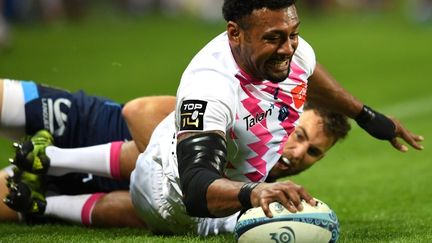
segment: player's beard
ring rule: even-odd
[[[291,64],[292,60],[291,57],[288,61],[288,67],[286,73],[277,74],[277,73],[270,74],[270,72],[267,73],[268,77],[266,77],[266,80],[268,80],[273,83],[279,83],[285,80],[289,77],[289,75],[291,68]]]

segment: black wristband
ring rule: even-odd
[[[260,183],[254,182],[247,182],[249,183],[245,183],[241,188],[238,195],[238,199],[240,202],[243,208],[246,209],[252,208],[251,200],[250,198],[252,190]]]
[[[354,118],[358,125],[366,131],[372,136],[378,139],[385,140],[390,140],[396,137],[395,124],[388,118],[382,114],[373,110],[373,109],[365,105],[364,105],[360,113]]]

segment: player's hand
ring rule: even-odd
[[[372,136],[378,139],[390,141],[393,147],[402,152],[408,151],[408,147],[400,142],[398,139],[400,138],[416,149],[421,151],[424,147],[418,143],[423,141],[423,137],[418,135],[414,134],[405,128],[397,119],[389,117],[380,113],[365,105],[364,104],[360,112],[354,119],[360,127],[366,131]]]
[[[298,211],[302,211],[303,209],[301,202],[302,199],[312,205],[316,205],[316,202],[310,194],[301,186],[289,181],[284,182],[268,183],[261,183],[252,191],[251,198],[252,205],[255,207],[261,206],[263,210],[267,217],[273,217],[273,216],[269,207],[269,204],[276,201],[280,203],[288,210],[293,213]]]
[[[395,129],[396,137],[388,141],[391,143],[393,147],[402,152],[404,152],[408,151],[408,147],[400,142],[398,138],[402,139],[409,144],[409,145],[418,150],[423,150],[423,146],[418,143],[424,140],[423,136],[417,135],[413,133],[404,127],[397,119],[390,117],[388,118],[394,123],[395,127]]]

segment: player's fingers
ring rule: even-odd
[[[422,145],[417,142],[419,142],[423,141],[423,137],[415,134],[409,131],[409,130],[402,126],[402,125],[398,120],[394,119],[392,119],[396,127],[396,132],[397,136],[401,138],[411,146],[416,149],[418,150],[422,150],[423,146]],[[405,145],[401,144],[395,137],[394,139],[390,141],[395,148],[405,153],[408,149]]]
[[[302,187],[301,187],[298,192],[302,199],[304,200],[308,203],[313,206],[316,206],[317,205],[317,201],[311,196],[307,190]]]
[[[409,145],[418,150],[423,150],[424,147],[422,147],[424,146],[418,143],[414,140],[410,141],[406,141],[410,144]]]
[[[424,137],[420,135],[415,134],[411,132],[410,131],[410,135],[414,141],[418,142],[422,142],[424,139]]]
[[[415,135],[410,132],[406,130],[403,130],[399,135],[403,140],[409,144],[409,145],[418,150],[422,150],[423,148],[423,146],[417,142],[419,142],[422,141],[423,137],[421,136]],[[409,149],[405,146],[400,146],[405,150],[401,150],[404,152]],[[397,141],[396,146],[398,142]],[[394,140],[396,140],[395,138]],[[404,147],[406,148],[403,148]]]
[[[295,213],[299,210],[298,209],[293,203],[291,199],[290,193],[289,192],[279,191],[277,195],[277,201],[283,205],[287,210],[293,213]]]
[[[422,142],[424,139],[424,137],[420,135],[415,135],[414,138],[416,142]]]
[[[271,201],[269,201],[262,199],[260,204],[262,209],[264,213],[267,217],[272,218],[273,216],[273,215],[270,209],[269,205]]]
[[[397,138],[395,138],[389,141],[392,145],[393,147],[402,152],[404,152],[408,151],[408,148],[406,146],[399,142]]]
[[[422,150],[423,149],[423,145],[417,143],[423,141],[423,137],[421,136],[415,135],[409,132],[409,134],[404,134],[404,139],[407,143],[413,147],[418,150]]]
[[[421,147],[422,146],[417,143],[418,142],[422,141],[423,137],[415,134],[404,128],[403,128],[400,136],[407,142],[412,146],[415,148],[420,149]]]
[[[289,200],[292,204],[295,207],[296,211],[302,211],[303,209],[303,207],[301,203],[301,199],[299,194],[298,194],[297,190],[291,190],[287,192],[288,194]]]

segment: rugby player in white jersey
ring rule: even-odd
[[[209,42],[192,60],[182,76],[178,90],[175,114],[169,115],[155,130],[146,151],[140,155],[131,178],[131,197],[139,215],[153,231],[163,233],[204,232],[210,226],[224,221],[223,217],[251,207],[262,207],[267,216],[272,217],[269,207],[270,202],[278,201],[290,211],[302,210],[300,203],[302,199],[311,204],[316,203],[311,195],[302,187],[290,181],[270,183],[264,182],[273,166],[278,162],[283,150],[283,146],[296,125],[302,111],[307,92],[310,100],[355,119],[367,131],[377,138],[390,140],[395,147],[405,150],[395,137],[400,136],[414,146],[420,148],[416,141],[418,137],[406,131],[398,123],[367,107],[346,91],[315,61],[314,51],[299,35],[300,21],[293,1],[283,0],[248,1],[244,0],[224,0],[223,15],[227,23],[227,30]]]
[[[298,36],[299,21],[293,1],[283,0],[252,1],[238,0],[225,0],[223,10],[227,23],[227,31],[214,39],[196,55],[183,75],[177,95],[177,106],[175,115],[168,116],[156,129],[145,152],[141,154],[131,180],[131,194],[134,205],[146,225],[156,233],[185,233],[190,232],[206,234],[213,225],[223,224],[223,217],[250,207],[261,206],[270,218],[271,214],[268,208],[269,202],[278,201],[291,211],[301,210],[300,202],[302,198],[312,204],[314,200],[302,187],[290,181],[270,183],[264,182],[270,170],[278,161],[281,156],[284,144],[293,130],[302,111],[307,89],[308,97],[316,103],[343,113],[356,120],[358,124],[374,137],[390,141],[394,147],[402,151],[407,149],[396,138],[400,137],[416,148],[421,150],[420,137],[409,132],[397,122],[365,106],[342,88],[319,64],[315,65],[314,53],[311,47]]]

